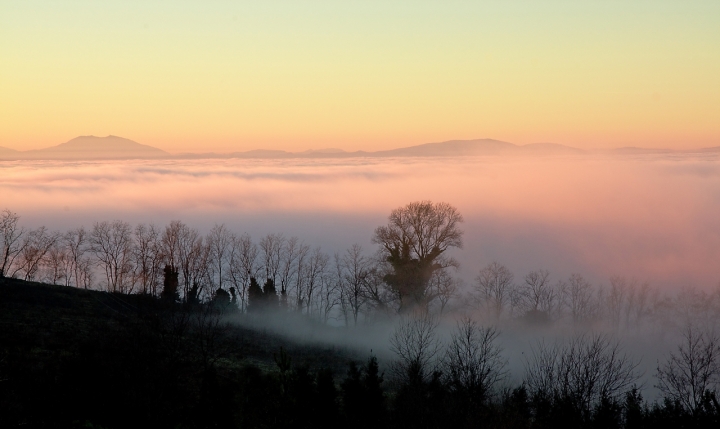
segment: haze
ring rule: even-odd
[[[508,266],[518,276],[539,268],[550,270],[555,279],[579,272],[600,286],[617,274],[663,287],[699,286],[706,289],[717,285],[720,277],[716,262],[720,259],[720,166],[716,155],[682,155],[625,156],[591,155],[559,157],[476,157],[436,158],[237,160],[30,161],[0,162],[0,190],[4,205],[21,215],[24,225],[63,229],[83,225],[90,228],[95,221],[119,219],[131,222],[151,222],[162,225],[176,218],[207,232],[215,223],[224,223],[236,232],[246,232],[257,239],[266,233],[280,232],[332,253],[358,243],[371,253],[374,228],[385,223],[390,210],[414,200],[444,201],[456,206],[465,217],[465,248],[454,253],[461,263],[460,276],[470,283],[480,268],[495,260]]]

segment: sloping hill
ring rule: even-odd
[[[125,138],[114,136],[99,137],[93,136],[80,136],[59,145],[43,149],[21,152],[16,153],[22,159],[127,159],[168,157],[169,153],[150,146],[141,144]]]
[[[228,421],[238,421],[238,427],[256,427],[244,423],[248,418],[265,413],[252,399],[260,396],[259,404],[271,404],[281,394],[276,379],[275,355],[282,349],[292,358],[292,364],[309,370],[309,375],[322,368],[330,368],[338,375],[343,374],[354,355],[337,347],[309,344],[238,324],[225,324],[225,313],[216,313],[217,307],[170,303],[145,295],[126,295],[0,278],[0,427],[103,427],[110,428],[149,427],[236,427]],[[211,406],[217,404],[217,412]]]
[[[368,155],[375,156],[463,156],[486,155],[496,155],[514,152],[518,150],[518,146],[510,143],[489,139],[480,139],[476,140],[457,140],[435,143],[431,143],[390,150],[373,152]]]
[[[0,156],[5,155],[10,155],[17,154],[18,152],[18,151],[8,148],[0,146]]]
[[[491,139],[477,139],[475,140],[457,140],[435,143],[431,143],[384,151],[372,152],[368,156],[388,157],[393,156],[401,157],[454,156],[486,156],[509,155],[544,155],[577,154],[585,153],[582,150],[558,144],[548,143],[539,143],[524,145],[519,145]]]

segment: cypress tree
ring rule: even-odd
[[[278,305],[278,297],[277,292],[274,281],[270,278],[268,278],[265,283],[263,289],[266,304],[270,308],[276,308]]]
[[[251,277],[250,282],[248,289],[248,311],[252,312],[259,311],[263,306],[264,302],[264,296],[262,288],[254,277]]]

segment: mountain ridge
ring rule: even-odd
[[[85,159],[136,159],[169,157],[170,154],[160,149],[138,143],[129,139],[110,135],[105,137],[87,136],[79,136],[64,143],[46,148],[26,151],[16,151],[13,155],[20,159],[80,160]]]
[[[0,146],[0,160],[63,160],[162,159],[228,159],[233,158],[256,159],[321,158],[345,158],[368,157],[374,158],[397,157],[503,156],[507,155],[524,156],[543,156],[578,155],[597,152],[614,155],[629,155],[671,153],[720,153],[720,146],[681,151],[664,149],[625,147],[606,150],[590,151],[560,144],[544,142],[520,145],[493,139],[452,140],[441,142],[436,142],[377,151],[347,151],[335,148],[311,149],[299,152],[291,152],[282,150],[262,149],[224,153],[185,153],[173,154],[151,146],[138,143],[129,139],[111,135],[105,137],[87,136],[79,136],[61,144],[41,149],[19,151]]]

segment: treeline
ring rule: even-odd
[[[162,228],[152,225],[141,224],[133,226],[121,220],[96,222],[91,229],[79,228],[62,233],[50,231],[46,228],[28,229],[21,227],[18,214],[5,209],[0,220],[0,277],[4,277],[127,294],[139,293],[156,297],[176,295],[176,299],[185,302],[206,302],[227,295],[241,312],[249,311],[253,298],[258,298],[255,308],[264,300],[268,309],[275,300],[276,306],[295,311],[325,322],[332,318],[342,318],[346,324],[354,324],[373,307],[384,305],[381,275],[373,260],[357,244],[341,254],[328,255],[318,247],[312,248],[295,237],[287,237],[282,234],[268,234],[255,243],[248,234],[236,234],[223,225],[216,225],[206,236],[178,220]]]
[[[465,284],[455,276],[456,261],[445,253],[449,248],[462,246],[462,232],[457,228],[462,219],[452,206],[419,201],[393,211],[386,226],[378,227],[372,239],[378,246],[375,252],[367,253],[358,244],[333,255],[283,234],[269,234],[255,241],[246,233],[239,234],[217,224],[206,235],[177,220],[164,227],[142,224],[133,226],[120,220],[95,223],[91,229],[79,228],[62,233],[49,231],[45,227],[26,229],[20,225],[18,215],[8,210],[3,211],[0,220],[0,276],[128,294],[137,293],[189,302],[228,301],[241,313],[270,309],[298,312],[318,321],[349,326],[420,309],[435,314],[474,313],[490,323],[512,320],[547,326],[560,323],[576,326],[631,329],[647,326],[664,329],[682,327],[690,319],[714,323],[720,315],[720,288],[712,293],[686,288],[673,295],[661,292],[647,284],[613,276],[607,285],[593,285],[580,274],[573,274],[565,279],[553,279],[547,270],[533,271],[518,279],[507,267],[495,262],[481,268],[472,283]]]

